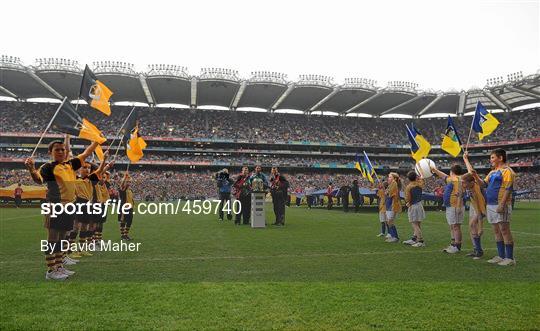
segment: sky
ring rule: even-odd
[[[134,63],[136,71],[145,71],[148,64],[159,63],[186,66],[191,74],[198,75],[201,67],[219,67],[239,70],[241,77],[248,79],[251,71],[265,70],[286,73],[291,80],[296,80],[299,74],[317,74],[333,76],[336,83],[343,83],[344,77],[361,77],[375,79],[382,88],[391,80],[418,82],[420,89],[448,90],[485,86],[486,79],[520,71],[525,75],[535,73],[540,67],[540,0],[466,1],[384,1],[282,1],[215,1],[211,0],[183,1],[154,0],[150,1],[39,1],[20,0],[2,2],[0,54],[20,57],[24,64],[34,64],[34,58],[54,57],[78,60],[82,64],[100,60],[113,60]]]

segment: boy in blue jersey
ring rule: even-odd
[[[408,208],[408,218],[413,230],[413,234],[412,238],[402,242],[405,244],[415,247],[424,247],[425,245],[421,228],[421,223],[425,218],[425,212],[422,203],[422,195],[424,184],[424,180],[417,175],[415,171],[410,171],[407,175],[409,182],[405,189],[405,197],[406,205]]]
[[[513,253],[514,242],[510,228],[510,224],[512,209],[511,205],[513,186],[515,179],[515,172],[506,164],[507,158],[506,151],[502,149],[494,149],[490,155],[490,161],[493,170],[484,178],[482,185],[486,188],[487,218],[489,223],[492,224],[496,241],[498,255],[489,260],[488,263],[495,264],[502,266],[510,266],[516,264]]]
[[[462,237],[461,224],[463,223],[465,210],[464,205],[462,180],[461,176],[464,173],[462,167],[458,164],[456,164],[451,167],[449,176],[432,166],[432,173],[445,180],[446,184],[443,195],[443,202],[446,209],[446,220],[450,227],[453,240],[450,245],[442,251],[451,254],[459,253],[461,251],[462,241]]]

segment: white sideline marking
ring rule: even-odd
[[[532,233],[526,232],[516,231],[512,231],[512,233],[523,234],[527,235],[540,236],[540,233]]]
[[[246,256],[209,256],[187,257],[160,258],[126,259],[122,261],[145,262],[156,262],[179,261],[229,260],[257,259],[290,258],[302,258],[325,257],[343,257],[354,256],[373,255],[404,254],[411,253],[415,254],[420,253],[442,253],[442,249],[428,251],[421,249],[412,248],[409,250],[394,251],[372,252],[344,253],[329,253],[307,254],[293,254]],[[35,261],[13,260],[15,261],[0,261],[0,264],[35,264]],[[98,259],[93,260],[98,263],[107,262],[117,263],[119,259]],[[540,246],[517,246],[517,250],[530,249],[539,249]],[[495,251],[497,248],[487,248],[483,251]]]

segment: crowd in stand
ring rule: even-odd
[[[156,200],[163,201],[175,199],[201,199],[217,197],[217,190],[215,180],[215,173],[210,171],[191,171],[129,170],[132,177],[132,186],[137,200]],[[373,188],[371,183],[357,174],[301,173],[286,173],[282,173],[289,180],[291,193],[298,192],[304,194],[327,189],[330,184],[335,190],[344,185],[350,185],[354,180],[358,180],[360,188]],[[540,198],[540,174],[533,172],[518,172],[516,178],[515,191],[535,190],[535,193],[524,196],[524,198]],[[24,185],[34,185],[26,169],[1,169],[0,174],[0,187],[5,187],[15,183],[20,183]],[[426,180],[425,192],[434,192],[436,188],[444,185],[443,181],[434,177]],[[112,177],[113,183],[119,183],[123,170],[113,172]],[[237,173],[231,172],[232,178],[236,177]],[[384,179],[384,174],[379,177]],[[402,179],[406,183],[404,175]]]
[[[150,161],[169,161],[191,163],[220,163],[234,165],[249,165],[253,166],[259,164],[275,165],[281,167],[314,167],[321,164],[326,165],[342,166],[344,165],[353,166],[354,157],[329,157],[323,156],[313,157],[300,155],[282,156],[269,155],[265,154],[225,155],[207,154],[209,155],[199,155],[181,154],[177,153],[171,154],[145,152],[144,158],[141,162]],[[392,158],[383,159],[372,156],[371,158],[375,166],[382,166],[386,168],[409,168],[415,163],[411,158],[404,158],[398,159]],[[540,165],[540,155],[510,155],[508,159],[510,164],[525,162],[532,162],[533,165]],[[0,150],[0,158],[24,158],[28,157],[29,152]],[[435,161],[440,168],[448,168],[457,161],[451,158],[445,159],[435,159]],[[488,167],[489,164],[486,158],[475,158],[471,163],[477,168]],[[49,157],[43,150],[35,154],[36,160],[45,160]],[[116,160],[120,162],[128,162],[128,159],[123,152],[118,154]],[[462,161],[458,159],[457,162]]]
[[[445,118],[402,119],[380,118],[367,118],[274,113],[248,112],[221,110],[196,110],[161,108],[140,108],[141,122],[140,131],[143,136],[221,139],[237,139],[255,141],[300,141],[327,142],[366,145],[408,144],[405,128],[405,124],[413,122],[420,132],[433,144],[439,144],[447,122]],[[0,132],[42,132],[58,106],[58,104],[0,101],[0,111],[4,120],[0,124]],[[483,142],[504,141],[540,137],[540,118],[538,114],[538,108],[528,110],[494,114],[502,124],[494,133],[484,139]],[[81,113],[108,135],[114,135],[130,111],[131,107],[113,106],[112,115],[106,117],[82,104],[79,108]],[[472,116],[454,118],[454,122],[463,140],[468,133]],[[472,142],[478,142],[475,137]]]

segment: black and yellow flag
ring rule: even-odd
[[[97,79],[94,73],[89,69],[88,65],[84,69],[79,97],[85,99],[90,106],[100,111],[108,116],[112,113],[109,105],[109,99],[113,93],[104,83]]]
[[[56,131],[69,134],[80,138],[100,143],[101,144],[106,141],[106,139],[97,127],[85,118],[80,115],[66,99],[62,103],[58,112],[51,124],[51,128]]]
[[[134,163],[138,162],[142,158],[143,154],[143,149],[147,148],[147,145],[143,138],[139,135],[138,130],[138,126],[137,124],[131,133],[130,137],[126,145],[126,153],[131,162]]]

